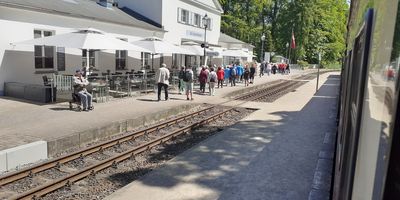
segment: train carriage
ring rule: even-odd
[[[335,158],[335,164],[332,185],[332,199],[358,199],[362,200],[371,199],[400,199],[400,122],[399,77],[398,73],[400,58],[400,19],[399,0],[352,0],[349,17],[347,39],[347,48],[342,70],[342,79],[341,84],[338,129]]]

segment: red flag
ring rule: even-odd
[[[294,32],[292,31],[291,45],[292,50],[293,49],[297,47],[296,46]]]

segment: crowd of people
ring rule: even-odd
[[[203,66],[194,73],[192,67],[188,67],[182,66],[178,74],[179,83],[178,84],[179,94],[185,93],[188,100],[193,100],[193,84],[196,79],[200,85],[199,94],[206,94],[206,86],[208,86],[208,93],[211,97],[215,95],[215,89],[230,85],[232,87],[236,86],[236,82],[242,82],[246,87],[254,83],[254,77],[258,68],[260,77],[264,76],[264,73],[268,75],[277,73],[286,74],[290,74],[290,68],[289,64],[283,63],[272,63],[262,62],[261,64],[253,63],[248,63],[243,66],[239,63],[232,63],[231,65],[223,66]],[[156,76],[156,80],[158,84],[158,101],[160,101],[162,88],[164,88],[165,96],[165,100],[168,100],[168,88],[170,76],[170,72],[163,63]]]

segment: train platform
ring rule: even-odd
[[[171,160],[161,167],[133,182],[106,198],[108,200],[144,199],[149,200],[178,200],[199,199],[206,200],[210,199],[231,200],[241,199],[252,200],[311,199],[329,199],[329,194],[333,159],[334,141],[336,130],[337,101],[340,81],[339,73],[332,72],[321,75],[319,91],[315,93],[316,78],[272,103],[248,102],[241,106],[259,109],[236,124],[222,131],[218,134],[202,142]]]
[[[183,112],[195,104],[210,103],[217,103],[225,101],[227,99],[220,98],[227,94],[244,88],[244,84],[239,84],[235,87],[226,87],[216,90],[216,96],[200,95],[194,95],[194,101],[187,101],[185,95],[179,95],[173,92],[170,95],[170,100],[157,102],[155,93],[147,95],[131,98],[115,99],[106,103],[95,103],[95,109],[90,112],[74,112],[69,110],[68,103],[44,104],[38,104],[11,98],[3,97],[0,98],[0,138],[0,150],[3,150],[38,141],[43,141],[47,142],[48,155],[52,156],[68,148],[80,146],[84,144],[112,134],[121,133],[135,127],[160,120],[168,116],[177,114]],[[261,78],[257,77],[254,85],[261,85],[273,80],[289,78],[294,75],[298,75],[306,71],[300,71],[292,70],[291,75],[277,75],[265,76]]]

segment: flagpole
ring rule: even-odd
[[[292,26],[292,31],[290,37],[289,53],[288,59],[289,61],[288,60],[289,64],[288,62],[289,65],[291,60],[290,58],[292,46],[293,40],[292,42],[293,32],[293,28]]]

